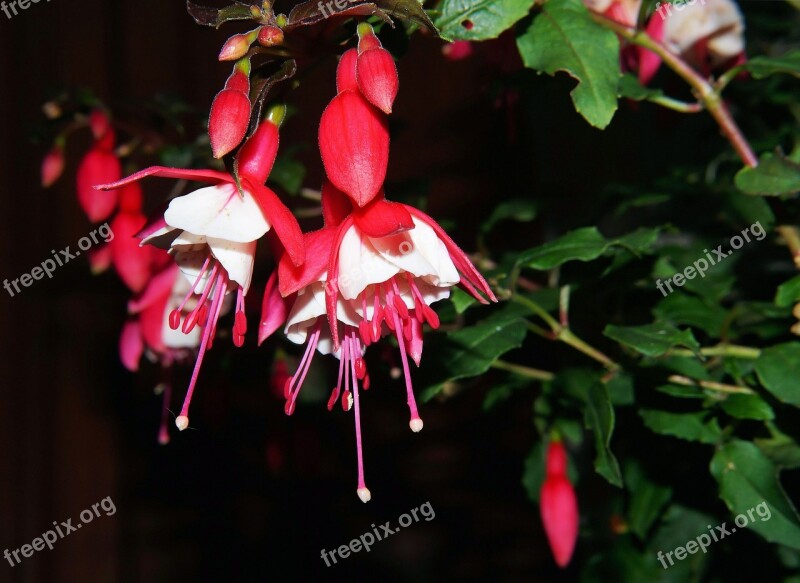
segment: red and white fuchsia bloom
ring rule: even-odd
[[[183,406],[175,422],[180,430],[188,427],[188,411],[204,355],[211,346],[226,297],[229,293],[236,292],[234,342],[238,346],[242,346],[247,328],[244,310],[245,298],[250,286],[257,240],[273,229],[284,249],[286,257],[296,265],[302,264],[304,256],[302,234],[294,215],[284,206],[275,193],[264,185],[273,165],[278,145],[278,125],[271,119],[266,119],[241,149],[238,160],[241,192],[230,174],[211,170],[189,170],[160,167],[151,167],[116,183],[98,186],[103,190],[119,188],[149,176],[177,178],[209,183],[213,185],[173,199],[163,216],[149,224],[140,234],[144,242],[168,248],[191,285],[182,302],[170,313],[169,324],[174,329],[189,335],[199,324],[203,329],[198,357]],[[183,313],[191,302],[195,308]]]
[[[670,14],[665,18],[664,42],[670,49],[686,58],[690,63],[707,75],[711,69],[719,67],[727,68],[745,61],[744,24],[743,16],[734,0],[706,0],[694,4],[685,4],[680,11],[675,7],[666,7]]]
[[[353,49],[344,54],[337,70],[337,95],[322,115],[319,133],[320,151],[328,178],[322,190],[324,228],[304,236],[308,260],[299,268],[284,256],[279,265],[279,293],[266,293],[263,327],[275,329],[274,319],[267,324],[271,306],[282,309],[280,296],[292,298],[284,332],[292,342],[307,344],[297,372],[285,382],[286,413],[291,415],[315,353],[334,354],[340,361],[339,378],[327,404],[330,410],[339,398],[345,411],[354,410],[358,467],[357,495],[365,503],[372,497],[364,478],[360,416],[359,380],[364,391],[371,385],[363,355],[367,347],[389,333],[398,341],[406,386],[411,430],[417,433],[424,426],[417,409],[410,375],[409,356],[419,365],[423,346],[422,327],[425,322],[437,329],[440,320],[430,305],[449,296],[451,287],[460,284],[482,302],[497,301],[489,286],[467,257],[432,218],[411,206],[387,201],[382,188],[388,164],[389,135],[383,111],[390,110],[397,89],[391,78],[396,69],[377,54],[368,67],[362,65],[364,56],[383,50],[373,32],[360,25],[358,56]]]
[[[579,518],[577,500],[574,489],[567,475],[567,453],[561,440],[555,439],[548,446],[546,457],[545,479],[540,492],[540,508],[542,521],[555,561],[560,567],[565,568],[570,562],[575,546],[578,534]]]

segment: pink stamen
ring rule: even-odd
[[[358,386],[356,367],[356,359],[351,357],[359,352],[354,333],[349,338],[351,356],[350,361],[350,365],[352,376],[352,384],[354,407],[358,469],[358,480],[357,493],[360,499],[366,503],[371,499],[371,494],[365,484],[364,473],[363,454],[360,415],[360,408]],[[349,341],[346,338],[345,342]]]
[[[208,325],[203,330],[201,344],[187,393],[180,414],[176,419],[176,426],[182,431],[188,427],[189,423],[188,412],[191,401],[205,353],[210,348],[209,344],[214,332],[226,291],[227,278],[224,272],[218,275],[214,287],[217,291],[211,301],[212,308],[209,317]],[[206,288],[211,287],[213,282],[210,279]]]
[[[164,445],[168,444],[170,441],[170,436],[168,431],[169,407],[171,396],[172,386],[170,382],[165,382],[163,392],[162,412],[158,440],[159,444]]]
[[[290,378],[289,391],[290,395],[285,407],[285,411],[287,415],[291,415],[295,408],[296,400],[310,367],[321,334],[319,322],[316,322],[308,340],[306,350],[297,371],[294,376]]]
[[[407,391],[407,403],[409,407],[411,416],[409,424],[413,432],[419,432],[422,428],[422,421],[419,417],[413,391],[407,355],[405,345],[405,341],[401,332],[402,326],[396,313],[394,314],[396,333],[396,337],[400,348],[401,356]]]

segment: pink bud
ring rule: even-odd
[[[248,52],[251,43],[245,34],[237,34],[232,36],[226,41],[221,50],[218,57],[218,61],[228,61],[237,60],[243,57]]]
[[[380,41],[374,33],[374,31],[368,23],[363,22],[358,25],[357,29],[358,37],[359,35],[358,50],[359,54],[373,49],[382,47]]]
[[[114,153],[95,146],[84,156],[79,165],[77,173],[77,190],[78,200],[91,222],[99,222],[108,218],[113,212],[116,206],[118,197],[117,191],[102,191],[93,189],[95,185],[115,182],[121,178],[121,168],[119,160]]]
[[[563,568],[567,566],[571,559],[577,539],[578,533],[579,518],[577,500],[574,489],[566,474],[566,453],[562,443],[558,441],[552,441],[548,448],[546,465],[547,469],[547,475],[540,492],[540,509],[543,525],[556,563]]]
[[[65,163],[63,147],[56,145],[49,151],[43,160],[41,168],[41,180],[43,188],[48,188],[57,181],[63,172]]]
[[[319,141],[321,156],[326,173],[333,185],[346,194],[359,206],[364,206],[378,194],[384,182],[388,163],[389,143],[389,134],[386,119],[356,91],[346,90],[335,97],[324,111],[320,122]]]
[[[103,111],[96,109],[90,113],[89,122],[90,127],[95,140],[101,139],[108,131],[110,127],[110,121],[107,115]]]
[[[238,171],[241,176],[249,178],[254,182],[262,184],[266,181],[272,169],[277,154],[279,143],[279,137],[278,126],[269,120],[264,120],[259,126],[256,131],[244,144],[238,155]]]
[[[357,90],[356,71],[358,56],[358,51],[355,49],[350,49],[342,55],[338,65],[336,78],[337,94],[347,90]]]
[[[251,105],[248,97],[245,93],[232,89],[224,89],[217,94],[212,105],[209,120],[209,136],[214,158],[220,158],[230,152],[237,147],[244,137],[249,123]]]
[[[385,113],[390,115],[393,103],[399,88],[399,82],[396,65],[391,54],[383,48],[375,48],[362,53],[358,56],[357,65],[357,80],[359,89],[366,99]]]
[[[461,40],[446,44],[442,48],[442,54],[449,60],[456,61],[465,59],[472,55],[473,49],[471,41]]]
[[[267,47],[277,46],[283,44],[284,38],[284,33],[282,29],[274,26],[263,26],[259,32],[258,37],[258,41],[262,46]]]

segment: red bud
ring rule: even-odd
[[[258,37],[258,41],[262,46],[267,47],[277,46],[283,44],[284,38],[284,34],[282,29],[274,26],[264,26],[259,32]]]
[[[380,41],[374,33],[374,31],[368,23],[363,22],[358,25],[357,29],[358,37],[359,35],[358,50],[359,54],[373,49],[382,47]]]
[[[337,188],[345,193],[359,206],[364,206],[377,195],[382,187],[387,171],[389,147],[389,135],[386,119],[356,91],[346,90],[335,97],[324,111],[320,122],[319,141],[321,156],[328,178]]]
[[[346,90],[358,90],[356,78],[356,69],[358,57],[358,51],[355,49],[348,49],[342,56],[338,65],[336,82],[338,94]]]
[[[117,191],[102,191],[93,189],[95,185],[115,182],[121,178],[121,169],[119,160],[114,153],[100,148],[94,147],[86,154],[80,163],[77,173],[77,189],[78,199],[84,211],[92,222],[98,222],[106,219],[112,214],[117,203],[118,196]]]
[[[251,106],[248,96],[243,92],[231,89],[224,89],[217,94],[212,105],[209,121],[209,136],[214,158],[220,158],[230,152],[237,147],[244,137],[249,123]]]
[[[566,454],[563,444],[559,441],[552,441],[548,447],[546,465],[546,478],[540,493],[540,508],[543,525],[556,563],[563,568],[567,566],[571,559],[577,539],[578,533],[579,518],[577,500],[574,489],[566,474]]]
[[[269,120],[264,120],[258,127],[255,133],[245,143],[239,153],[238,158],[239,162],[238,167],[239,174],[261,184],[265,183],[272,169],[277,154],[279,143],[279,137],[278,126]]]
[[[54,184],[63,173],[65,163],[63,147],[56,145],[49,151],[43,160],[41,168],[41,179],[43,188],[47,188]]]
[[[358,88],[368,101],[387,114],[391,113],[393,103],[399,88],[399,82],[397,70],[393,57],[389,52],[382,48],[376,48],[359,54],[357,62],[357,76]]]

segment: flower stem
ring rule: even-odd
[[[534,301],[526,297],[517,294],[513,294],[512,299],[528,308],[545,321],[552,331],[548,336],[552,339],[561,341],[569,345],[593,359],[601,363],[611,371],[616,371],[620,369],[620,365],[615,362],[603,353],[590,345],[572,332],[569,327],[561,324],[557,321],[543,308]],[[543,330],[528,322],[529,329],[540,334]],[[562,293],[562,301],[565,299]],[[532,326],[538,328],[538,330],[532,328]],[[562,317],[566,317],[565,313]]]
[[[757,359],[761,354],[761,349],[737,345],[720,344],[712,347],[701,348],[699,352],[704,356],[721,356],[746,359]],[[686,349],[675,349],[668,354],[684,357],[695,357],[696,353]]]
[[[506,371],[511,372],[524,377],[537,380],[548,381],[553,380],[555,375],[551,372],[511,363],[501,360],[496,360],[491,366],[493,368]]]
[[[665,64],[688,83],[694,90],[699,100],[714,118],[725,136],[729,141],[745,165],[752,167],[758,166],[758,160],[724,103],[718,91],[713,86],[682,59],[661,43],[651,37],[645,32],[619,23],[601,14],[590,11],[592,18],[599,24],[613,31],[630,42],[646,48],[660,57]]]
[[[722,393],[737,394],[757,394],[752,389],[743,386],[726,384],[710,381],[699,381],[680,375],[672,375],[667,378],[669,382],[685,386],[699,386],[706,389]]]

